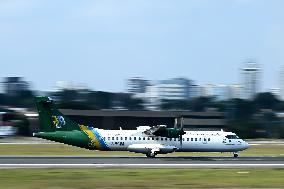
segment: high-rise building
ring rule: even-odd
[[[216,100],[219,101],[223,101],[231,99],[231,97],[232,95],[230,86],[226,85],[215,85],[214,90],[213,88],[213,93],[214,95],[212,96],[216,97]]]
[[[153,83],[152,84],[147,86],[145,95],[144,104],[145,109],[150,110],[158,110],[160,107],[159,90],[159,89],[158,85],[157,85]]]
[[[243,68],[241,68],[242,79],[242,83],[243,91],[242,98],[246,99],[250,99],[254,98],[257,93],[260,92],[260,74],[261,70],[258,64],[254,61],[251,60],[246,62]]]
[[[230,85],[231,93],[231,98],[236,98],[240,99],[242,96],[242,86],[239,84],[232,84],[234,85]]]
[[[127,91],[128,93],[132,93],[135,97],[142,98],[144,98],[145,92],[146,94],[147,86],[149,85],[149,81],[144,79],[140,77],[134,77],[127,80]]]
[[[283,65],[280,69],[280,71],[279,78],[280,78],[279,83],[280,84],[279,87],[279,95],[282,101],[283,99],[284,101],[284,66]]]
[[[229,100],[235,98],[241,98],[242,87],[240,85],[236,84],[229,85],[221,84],[216,85],[212,84],[207,84],[205,87],[205,91],[204,96],[210,96],[215,97],[217,101],[222,101]]]
[[[205,88],[199,85],[193,84],[192,83],[189,87],[189,97],[190,99],[197,98],[202,96],[206,96],[205,89]]]
[[[4,89],[4,93],[10,96],[14,96],[18,95],[18,93],[29,89],[29,85],[30,86],[28,82],[24,81],[22,77],[6,77],[4,83],[3,81]]]
[[[267,90],[269,91],[269,92],[273,94],[276,98],[281,99],[282,99],[280,93],[280,88],[271,88]]]
[[[191,84],[191,80],[189,80],[185,78],[174,78],[172,79],[164,80],[160,81],[159,86],[159,98],[163,100],[185,100],[189,99],[189,88]]]

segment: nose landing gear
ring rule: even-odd
[[[233,154],[234,158],[238,158],[239,155],[238,152],[233,152]]]

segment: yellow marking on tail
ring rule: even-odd
[[[82,125],[80,125],[80,129],[87,135],[90,140],[92,144],[94,144],[96,148],[101,149],[102,149],[102,147],[100,143],[99,142],[99,141],[92,131],[87,128],[89,127]]]

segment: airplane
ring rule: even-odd
[[[127,151],[145,154],[148,158],[153,158],[158,154],[164,154],[176,152],[232,152],[234,157],[238,157],[238,152],[249,148],[249,144],[238,137],[235,133],[222,131],[184,131],[182,123],[180,128],[177,128],[177,120],[174,128],[168,128],[164,125],[152,126],[140,126],[135,130],[109,130],[101,129],[90,126],[81,125],[74,122],[59,111],[50,97],[44,96],[37,96],[35,99],[41,125],[41,131],[33,134],[33,136],[40,138],[62,143],[92,150],[113,151]]]
[[[12,136],[16,135],[17,131],[17,128],[14,126],[9,125],[5,124],[4,120],[3,122],[3,116],[8,112],[0,112],[0,138],[3,138]]]

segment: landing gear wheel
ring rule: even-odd
[[[234,158],[238,158],[239,154],[237,153],[233,153],[234,157]]]
[[[148,153],[145,155],[149,158],[155,158],[155,155],[157,154],[153,153]]]

